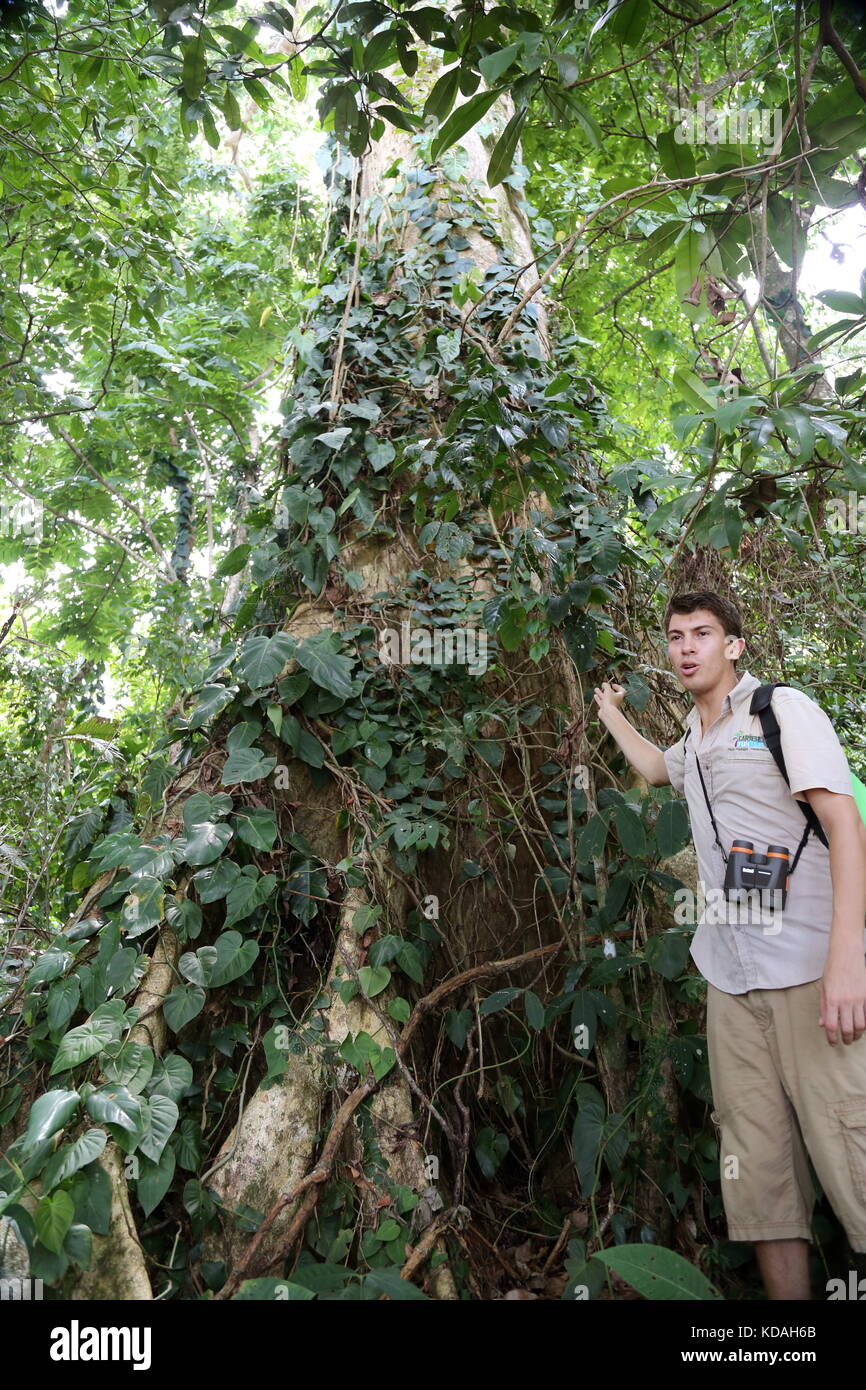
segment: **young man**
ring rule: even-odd
[[[734,668],[745,647],[738,608],[717,593],[702,591],[673,596],[665,616],[669,658],[678,679],[694,700],[684,737],[664,751],[642,737],[621,712],[625,689],[606,682],[593,695],[602,720],[631,763],[651,785],[672,784],[687,800],[702,892],[707,901],[692,942],[691,955],[707,981],[707,1037],[715,1123],[720,1130],[722,1189],[730,1239],[753,1241],[768,1299],[809,1299],[808,1246],[815,1193],[808,1172],[806,1153],[854,1251],[866,1252],[866,1042],[859,1042],[866,1028],[866,830],[854,802],[847,760],[829,720],[814,700],[791,688],[775,689],[772,699],[790,784],[789,790],[764,741],[759,717],[748,712],[752,694],[761,681]],[[722,894],[726,857],[732,845],[750,840],[759,854],[770,845],[789,847],[792,862],[806,821],[797,800],[814,807],[830,847],[810,833],[790,880],[784,909],[772,912],[731,902]]]

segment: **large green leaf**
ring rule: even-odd
[[[640,43],[649,20],[651,9],[650,0],[618,0],[618,4],[609,22],[608,32],[617,38],[624,47],[635,47]]]
[[[73,1143],[62,1145],[47,1163],[40,1177],[43,1191],[47,1192],[99,1157],[103,1151],[108,1140],[107,1132],[99,1128],[90,1128]]]
[[[434,162],[438,161],[441,155],[479,122],[502,93],[497,90],[479,92],[457,109],[448,117],[431,147],[431,157]]]
[[[528,107],[522,107],[514,113],[503,130],[491,155],[487,173],[487,182],[490,187],[495,187],[510,173],[520,136],[528,114]]]
[[[234,833],[228,825],[204,821],[187,828],[185,858],[188,863],[195,866],[203,866],[213,862],[221,855]],[[251,750],[241,750],[245,753]]]
[[[90,1019],[85,1023],[72,1030],[62,1038],[51,1069],[50,1076],[69,1069],[98,1055],[107,1045],[118,1037],[120,1032],[120,1025],[112,1019],[103,1017]]]
[[[205,988],[209,985],[212,970],[217,958],[216,948],[212,946],[204,946],[193,952],[183,953],[178,962],[178,968],[182,976],[193,984]]]
[[[158,1094],[166,1095],[177,1102],[193,1081],[193,1072],[190,1063],[179,1054],[170,1052],[163,1055],[155,1070],[149,1088],[151,1095]]]
[[[688,231],[678,244],[675,255],[675,279],[677,296],[681,303],[690,292],[703,267],[705,248],[704,238],[696,232]],[[698,309],[691,305],[683,304],[683,310],[693,318],[698,315]]]
[[[253,690],[258,690],[272,684],[294,652],[296,641],[285,632],[278,632],[271,637],[259,636],[248,638],[242,648],[237,660],[237,669]]]
[[[224,925],[226,927],[247,917],[271,895],[276,885],[276,877],[272,874],[259,876],[257,871],[251,874],[242,871],[227,895]]]
[[[30,987],[54,980],[64,973],[72,963],[73,957],[69,952],[50,947],[40,953],[36,962],[28,973],[27,978],[27,983]]]
[[[80,1097],[77,1091],[73,1090],[54,1089],[37,1098],[32,1105],[25,1134],[25,1143],[29,1146],[34,1146],[58,1131],[63,1129],[80,1104]]]
[[[211,985],[216,986],[225,985],[245,973],[255,961],[259,953],[259,947],[255,940],[246,940],[236,931],[226,931],[216,940],[217,959],[211,974]]]
[[[181,940],[197,938],[201,931],[203,920],[200,906],[187,898],[168,900],[165,906],[165,914],[167,922],[176,930]]]
[[[614,808],[613,817],[618,836],[624,852],[628,858],[642,858],[646,852],[646,834],[639,814],[630,805],[619,805]]]
[[[809,415],[802,409],[795,407],[785,407],[771,412],[771,417],[779,430],[788,438],[793,438],[797,445],[797,458],[802,463],[808,462],[814,455],[816,436],[815,427]]]
[[[358,971],[361,988],[368,997],[373,998],[384,990],[391,981],[391,972],[384,966],[363,966]]]
[[[193,882],[201,904],[207,904],[225,897],[240,874],[240,867],[228,859],[221,859],[213,866],[208,866],[194,875]]]
[[[424,117],[432,117],[441,123],[445,119],[452,107],[457,94],[460,69],[455,66],[444,73],[436,80],[427,97],[424,108]]]
[[[176,1158],[172,1148],[164,1146],[160,1155],[159,1161],[155,1163],[143,1156],[139,1158],[139,1174],[136,1186],[136,1194],[146,1216],[150,1215],[159,1204],[171,1185],[176,1165]]]
[[[513,64],[521,48],[520,43],[512,43],[506,47],[496,51],[481,59],[478,65],[480,71],[488,86],[493,86]]]
[[[130,1132],[136,1131],[140,1127],[143,1101],[122,1085],[113,1083],[91,1093],[86,1100],[86,1108],[91,1117],[101,1122],[112,1124]]]
[[[297,648],[295,655],[299,663],[309,674],[317,685],[343,700],[347,700],[356,693],[352,678],[353,662],[339,651],[340,640],[336,635],[325,632],[306,639]]]
[[[267,851],[272,847],[277,837],[277,826],[274,812],[266,808],[256,808],[255,810],[245,811],[232,817],[232,825],[240,840],[257,850]]]
[[[74,1217],[74,1205],[69,1193],[61,1189],[49,1196],[42,1197],[36,1206],[35,1219],[36,1233],[41,1243],[49,1250],[55,1253],[60,1253]]]
[[[193,985],[175,987],[164,1000],[163,1011],[169,1027],[176,1032],[200,1013],[205,1001],[205,991],[201,987]]]
[[[183,804],[183,816],[184,826],[187,833],[196,824],[204,822],[215,822],[233,809],[233,800],[229,793],[217,793],[213,795],[202,792],[196,792],[186,798]],[[228,743],[230,748],[235,746],[236,735],[242,733],[248,742],[253,742],[256,728],[244,723],[235,727],[229,732]]]
[[[75,1205],[75,1217],[76,1221],[86,1224],[94,1234],[107,1235],[110,1228],[110,1221],[112,1202],[112,1185],[108,1174],[97,1161],[88,1165],[73,1176],[68,1189]]]
[[[259,781],[270,775],[277,763],[276,757],[267,757],[259,748],[243,747],[236,749],[230,753],[224,764],[221,779],[222,785],[236,785],[242,783]]]
[[[198,98],[204,87],[207,74],[207,58],[205,38],[201,33],[187,40],[181,46],[183,55],[182,76],[182,85],[185,96],[191,100]]]
[[[596,1187],[596,1171],[605,1125],[605,1102],[595,1088],[588,1083],[577,1083],[578,1112],[572,1129],[572,1151],[582,1194],[585,1198],[592,1197]]]
[[[688,144],[677,142],[675,131],[664,131],[658,135],[656,143],[660,161],[665,174],[672,179],[689,178],[695,175],[695,162],[693,153]]]
[[[673,799],[666,802],[660,807],[655,827],[655,831],[659,852],[662,858],[667,858],[679,852],[690,840],[691,834],[687,808],[681,799]]]
[[[607,836],[607,822],[605,816],[595,812],[581,832],[577,845],[577,859],[579,864],[586,864],[602,855]]]
[[[673,929],[648,938],[645,950],[645,958],[652,968],[669,980],[674,980],[683,973],[689,956],[689,940],[680,932]]]
[[[680,396],[689,407],[702,411],[712,411],[716,405],[716,400],[710,391],[695,373],[682,368],[676,368],[672,375],[673,385]]]
[[[121,914],[121,920],[128,938],[133,938],[158,925],[163,915],[164,887],[160,880],[149,876],[145,876],[137,880],[135,892],[128,893]]]
[[[830,290],[817,293],[816,297],[831,309],[843,313],[861,316],[866,314],[866,301],[860,296],[847,291]]]
[[[164,1095],[155,1094],[142,1103],[142,1134],[138,1146],[139,1151],[155,1163],[159,1163],[162,1154],[168,1140],[176,1127],[179,1116],[177,1104],[170,1098]]]
[[[230,703],[236,692],[236,688],[230,688],[220,685],[207,685],[200,691],[198,701],[189,717],[189,728],[194,729],[199,728],[217,715]]]
[[[147,1086],[153,1072],[156,1058],[151,1047],[128,1038],[115,1051],[113,1047],[106,1050],[102,1064],[103,1071],[107,1080],[125,1086],[132,1094],[137,1095]]]
[[[701,1271],[674,1251],[656,1245],[640,1244],[612,1247],[595,1253],[592,1258],[604,1264],[625,1280],[647,1300],[720,1300],[722,1296]]]

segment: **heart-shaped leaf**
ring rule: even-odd
[[[139,1097],[132,1094],[124,1085],[111,1084],[91,1093],[87,1098],[86,1107],[88,1114],[98,1121],[115,1125],[130,1132],[135,1132],[140,1126],[143,1103]]]
[[[259,781],[269,775],[276,765],[277,761],[276,757],[266,757],[260,749],[247,747],[238,749],[230,753],[224,765],[221,779],[222,785],[236,785],[242,783]]]
[[[107,1132],[99,1128],[90,1128],[73,1143],[62,1145],[46,1164],[40,1179],[43,1191],[47,1192],[100,1156],[104,1149],[108,1140]]]
[[[246,940],[237,932],[229,931],[222,934],[215,943],[218,958],[212,972],[211,981],[212,986],[225,985],[245,973],[257,958],[260,950],[255,940]]]
[[[51,1195],[42,1197],[36,1208],[35,1219],[36,1234],[44,1247],[58,1255],[62,1249],[64,1240],[72,1224],[74,1213],[74,1204],[68,1192],[61,1190]]]
[[[155,1163],[159,1161],[166,1144],[177,1124],[179,1114],[177,1104],[167,1096],[156,1094],[144,1102],[142,1121],[143,1133],[138,1146],[140,1151]]]
[[[72,1030],[62,1038],[51,1070],[50,1075],[69,1069],[99,1054],[105,1047],[119,1036],[121,1025],[111,1017],[93,1017],[84,1024]]]
[[[37,1144],[63,1128],[79,1106],[81,1098],[76,1090],[55,1089],[45,1093],[34,1102],[30,1110],[24,1143],[29,1147]]]
[[[164,1146],[158,1164],[145,1157],[139,1158],[139,1175],[136,1187],[136,1195],[147,1217],[159,1204],[169,1187],[175,1172],[176,1160],[173,1149]]]
[[[390,971],[384,966],[375,967],[365,966],[359,969],[358,974],[361,987],[368,998],[373,998],[384,990],[390,982],[391,978]]]
[[[185,859],[190,865],[203,866],[214,862],[222,853],[232,836],[233,830],[227,824],[216,824],[210,821],[193,824],[188,830],[186,840]]]
[[[175,987],[164,1000],[163,1013],[170,1028],[176,1032],[200,1013],[205,1003],[205,990],[195,985]]]

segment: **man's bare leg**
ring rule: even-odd
[[[808,1253],[809,1243],[806,1239],[793,1238],[787,1239],[754,1241],[755,1252],[768,1300],[811,1300],[811,1291],[808,1270]]]

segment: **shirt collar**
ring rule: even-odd
[[[720,714],[720,718],[733,712],[733,708],[754,691],[762,683],[748,672],[744,671],[736,684],[723,698]],[[687,716],[687,722],[693,729],[700,724],[700,715],[697,707],[694,703]]]

